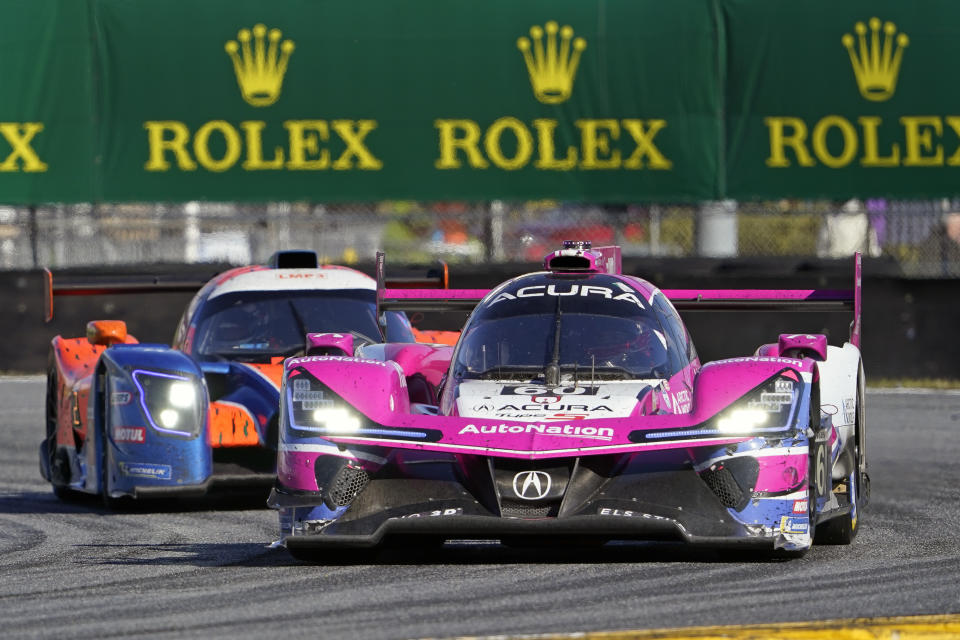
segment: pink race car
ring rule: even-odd
[[[296,558],[320,560],[337,557],[331,548],[373,548],[395,537],[426,543],[452,539],[495,539],[507,544],[536,544],[549,537],[560,541],[657,540],[802,553],[815,541],[848,545],[856,535],[870,489],[864,445],[864,381],[860,350],[860,256],[856,257],[856,284],[853,290],[662,290],[641,279],[621,273],[619,247],[591,248],[588,242],[568,242],[545,258],[543,270],[512,279],[491,290],[384,290],[381,257],[378,265],[380,309],[473,309],[456,345],[362,344],[346,334],[310,335],[309,354],[285,361],[281,393],[277,480],[269,504],[279,510],[281,540]],[[677,309],[778,309],[851,310],[854,318],[848,343],[829,347],[824,335],[785,334],[747,356],[701,364]]]

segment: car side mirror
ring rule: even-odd
[[[306,336],[306,355],[332,355],[353,356],[354,352],[354,335],[347,333],[308,333]]]
[[[87,339],[91,344],[101,346],[108,346],[118,343],[125,343],[127,340],[127,331],[126,322],[119,320],[97,320],[88,322],[86,329],[86,335]]]

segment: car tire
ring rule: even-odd
[[[110,444],[107,435],[109,431],[106,425],[109,407],[105,405],[108,395],[101,392],[103,416],[100,422],[101,427],[98,433],[100,440],[100,463],[99,467],[100,479],[99,487],[103,506],[109,510],[116,511],[124,510],[129,505],[130,499],[126,497],[111,497],[111,472]],[[102,389],[109,388],[105,376]]]
[[[856,403],[855,407],[854,456],[853,469],[846,480],[850,499],[850,512],[831,519],[817,526],[815,534],[815,543],[826,545],[850,545],[856,537],[861,525],[862,508],[866,503],[866,499],[869,494],[869,479],[866,473],[865,442],[865,433],[864,378],[861,364],[858,374]]]
[[[58,449],[57,442],[57,433],[59,377],[52,351],[49,357],[47,372],[47,381],[45,405],[45,437],[47,446],[48,466],[52,491],[57,498],[64,501],[74,500],[78,494],[69,488],[70,471],[69,461],[65,452]]]

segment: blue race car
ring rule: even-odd
[[[386,311],[378,319],[375,280],[358,271],[340,266],[319,266],[314,253],[299,251],[278,253],[269,264],[234,268],[213,278],[199,289],[181,318],[172,345],[138,343],[121,320],[91,321],[83,338],[54,337],[51,344],[47,380],[45,436],[40,446],[40,470],[59,498],[69,498],[78,493],[99,494],[110,508],[129,498],[203,495],[213,487],[269,489],[275,478],[279,394],[284,357],[324,351],[322,346],[311,350],[311,344],[330,344],[330,332],[350,336],[357,343],[414,342],[411,326],[403,312]],[[55,295],[119,293],[183,289],[191,284],[168,284],[118,277],[54,285],[48,271],[48,301]]]

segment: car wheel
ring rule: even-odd
[[[129,503],[129,498],[123,497],[111,497],[112,483],[112,471],[114,467],[112,463],[111,448],[108,437],[109,430],[106,425],[109,407],[104,405],[103,419],[100,421],[101,427],[98,433],[100,440],[100,463],[99,467],[100,479],[99,486],[103,505],[109,510],[123,510]],[[108,393],[101,393],[103,403],[107,403]],[[105,378],[103,389],[109,388]]]
[[[850,545],[860,530],[861,509],[865,505],[869,490],[869,479],[866,472],[865,443],[865,429],[864,380],[861,366],[858,376],[855,412],[855,426],[853,447],[854,459],[853,469],[846,479],[848,500],[850,509],[848,513],[829,520],[817,526],[815,540],[816,544],[837,545]]]
[[[57,427],[59,391],[59,378],[53,356],[51,352],[48,365],[45,407],[45,433],[48,469],[53,493],[58,499],[66,501],[74,499],[77,495],[69,487],[70,472],[69,461],[65,452],[58,450],[57,441]]]

